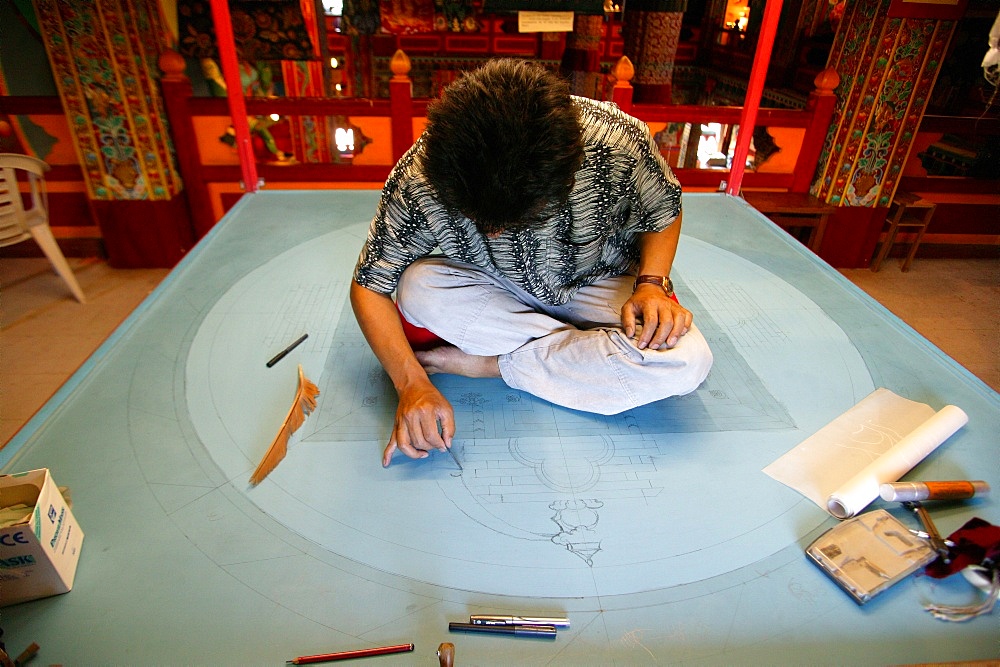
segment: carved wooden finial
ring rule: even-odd
[[[391,58],[390,65],[390,70],[392,71],[394,79],[406,79],[411,69],[411,60],[402,49],[398,49]]]
[[[186,67],[186,63],[184,57],[176,51],[172,49],[166,49],[160,55],[158,59],[158,64],[160,69],[163,73],[163,80],[174,81],[183,80],[187,78],[185,73]]]
[[[840,83],[840,77],[834,68],[830,67],[823,70],[815,77],[814,82],[817,94],[826,96],[835,94],[833,92]]]
[[[612,73],[616,80],[616,86],[628,86],[635,73],[635,67],[627,56],[622,56],[613,67]]]

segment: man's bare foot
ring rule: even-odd
[[[478,356],[465,353],[457,347],[451,346],[442,346],[428,350],[415,352],[416,357],[428,374],[441,373],[453,374],[475,378],[501,378],[497,356]]]

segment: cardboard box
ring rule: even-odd
[[[14,525],[0,528],[0,606],[6,606],[30,600],[68,592],[72,588],[84,535],[63,496],[46,468],[22,473],[0,476],[0,506],[7,507],[22,504],[29,506],[25,509],[25,519]]]

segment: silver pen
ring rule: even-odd
[[[459,469],[464,472],[464,468],[459,461],[452,447],[448,446],[446,448],[452,459]],[[439,434],[443,439],[443,427],[440,419],[437,419],[437,426]]]
[[[457,467],[464,472],[464,468],[458,460],[456,455],[452,447],[448,447],[448,451]]]
[[[571,626],[568,618],[543,617],[515,616],[508,615],[470,615],[470,623],[476,625],[491,625],[495,626],[510,625],[535,626],[551,626],[559,628],[567,628]]]

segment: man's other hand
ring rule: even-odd
[[[688,332],[693,320],[692,313],[669,297],[663,288],[653,284],[640,284],[629,299],[623,305],[621,311],[621,321],[626,335],[630,338],[635,336],[637,322],[642,322],[642,331],[636,344],[639,349],[653,349],[670,348],[676,345],[680,337]]]

